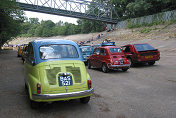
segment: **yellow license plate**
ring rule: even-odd
[[[145,56],[146,59],[153,58],[153,56]]]

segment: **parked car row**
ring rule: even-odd
[[[123,71],[127,71],[132,64],[139,63],[147,63],[152,66],[156,61],[160,59],[160,55],[159,51],[148,44],[131,44],[119,47],[115,45],[115,42],[104,42],[93,49],[93,47],[86,45],[78,46],[75,42],[67,40],[49,39],[43,40],[36,40],[31,42],[27,45],[19,46],[18,54],[17,55],[22,57],[24,61],[25,83],[25,87],[29,96],[30,102],[32,108],[38,108],[41,102],[48,102],[64,100],[76,99],[80,99],[80,103],[88,103],[92,94],[94,90],[92,86],[91,78],[86,70],[84,62],[88,64],[88,69],[91,69],[93,67],[101,68],[103,72],[107,73],[111,69],[120,69]]]
[[[26,56],[26,52],[28,45],[29,44],[25,44],[18,46],[18,50],[17,57],[21,57],[21,58],[23,62],[24,63]]]
[[[115,46],[115,42],[102,42],[102,44],[96,45],[92,55],[88,58],[87,63],[88,61],[88,69],[90,69],[93,67],[101,68],[103,72],[107,73],[111,69],[120,69],[123,71],[127,71],[130,67],[131,66],[138,63],[147,63],[148,65],[152,65],[157,61],[160,59],[160,53],[159,51],[148,44],[147,43],[139,44],[130,44],[122,46],[121,47]]]

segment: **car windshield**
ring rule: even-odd
[[[92,50],[93,52],[92,47],[81,47],[81,51],[84,52],[92,52]]]
[[[122,52],[120,48],[110,48],[110,52],[113,53],[121,53]]]
[[[136,44],[134,45],[137,51],[145,51],[150,50],[154,50],[156,49],[152,47],[148,44]]]
[[[44,45],[46,46],[41,46],[39,52],[40,50],[40,55],[41,59],[53,59],[68,58],[78,58],[79,56],[76,48],[72,45]]]

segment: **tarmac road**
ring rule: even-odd
[[[35,110],[31,109],[29,103],[28,98],[25,92],[24,86],[24,82],[23,65],[21,58],[17,58],[17,52],[10,50],[1,51],[0,54],[0,118],[176,118],[176,63],[176,41],[166,41],[164,44],[163,41],[153,41],[153,45],[161,49],[161,60],[153,66],[139,65],[139,66],[130,68],[127,72],[116,71],[112,71],[108,73],[103,73],[100,69],[95,69],[87,70],[92,78],[95,91],[88,105],[81,104],[78,100],[65,101],[51,103],[46,104],[39,109]]]

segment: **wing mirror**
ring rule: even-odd
[[[31,61],[32,66],[35,66],[35,61],[33,61],[35,60]]]

